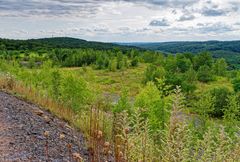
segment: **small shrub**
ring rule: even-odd
[[[83,109],[84,108],[83,106],[87,104],[92,98],[91,98],[92,96],[87,84],[83,79],[74,77],[74,76],[70,74],[63,79],[61,87],[62,100],[65,104],[70,105],[73,109],[75,111],[79,111]]]
[[[61,80],[61,76],[59,72],[59,71],[56,70],[52,72],[51,85],[51,94],[52,94],[54,99],[58,99],[60,96],[60,90]]]
[[[147,68],[145,72],[145,77],[143,82],[146,84],[147,82],[151,81],[156,82],[157,80],[157,78],[163,78],[165,76],[165,72],[164,68],[158,67],[156,65],[150,64]]]
[[[214,105],[214,109],[212,113],[211,113],[213,117],[223,117],[224,113],[224,110],[225,108],[228,104],[228,97],[231,93],[230,92],[227,88],[215,88],[211,90],[210,91],[211,95],[215,98]]]
[[[133,67],[137,67],[139,63],[139,58],[138,57],[134,57],[131,61],[131,66]]]
[[[235,92],[239,92],[240,90],[240,78],[236,77],[238,78],[233,79],[232,81],[233,87]]]

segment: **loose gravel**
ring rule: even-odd
[[[39,162],[44,161],[58,162],[73,161],[72,153],[73,154],[79,153],[84,160],[84,161],[88,161],[88,151],[87,151],[84,138],[82,134],[69,126],[66,122],[61,120],[57,118],[47,111],[40,108],[36,105],[27,102],[4,92],[0,92],[0,162],[22,162],[26,161]],[[43,135],[45,131],[49,131],[49,137]],[[72,146],[71,150],[68,146]]]

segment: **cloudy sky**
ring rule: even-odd
[[[235,40],[240,39],[240,0],[0,0],[0,37],[5,38],[14,38],[21,39],[64,36],[79,38],[90,40],[109,42],[143,42],[195,40]]]

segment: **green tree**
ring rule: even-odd
[[[141,114],[144,118],[149,120],[150,127],[153,132],[156,132],[157,130],[164,129],[165,127],[166,122],[169,116],[169,112],[166,110],[166,106],[164,100],[161,96],[161,93],[153,82],[149,82],[143,90],[137,95],[135,103],[135,108],[137,109],[141,109]]]
[[[212,75],[210,67],[208,65],[204,65],[200,67],[197,73],[198,80],[202,82],[208,82],[213,80],[213,75]]]
[[[186,81],[190,83],[192,83],[196,81],[197,79],[197,72],[192,68],[194,67],[190,67],[188,70],[187,72],[186,70],[186,73],[184,75]]]
[[[213,64],[213,68],[214,74],[218,75],[219,76],[225,76],[227,71],[227,64],[225,60],[226,59],[220,58],[222,59],[217,59],[217,61]]]
[[[176,73],[177,71],[177,67],[178,69],[177,64],[176,57],[175,57],[171,55],[170,55],[166,58],[164,66],[165,70],[169,72],[170,73]]]
[[[90,102],[91,99],[92,101],[92,96],[91,92],[88,87],[86,81],[80,78],[75,77],[71,74],[67,75],[69,76],[64,77],[64,78],[62,81],[61,90],[62,98],[63,102],[69,106],[75,111],[77,112],[82,110],[86,104]]]
[[[0,50],[2,50],[2,51],[6,50],[6,48],[5,44],[0,44]]]
[[[96,64],[96,68],[99,69],[104,69],[105,67],[104,63],[104,59],[102,55],[101,55],[97,57]]]
[[[128,60],[127,56],[124,56],[123,59],[123,66],[125,69],[129,67]]]
[[[190,67],[191,65],[191,61],[188,59],[184,57],[185,56],[181,54],[177,54],[176,59],[176,66],[177,64],[178,71],[183,73],[187,71]]]
[[[112,59],[109,63],[108,70],[109,68],[109,71],[115,72],[117,69],[117,63],[116,59]]]
[[[207,65],[205,66],[211,67],[212,65],[213,60],[211,55],[207,52],[202,52],[204,53],[201,53],[195,56],[193,62],[194,62],[193,66],[195,70],[197,70],[202,66]]]
[[[123,55],[122,52],[118,52],[117,55],[117,69],[123,69],[124,67]]]

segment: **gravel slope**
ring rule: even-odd
[[[73,129],[69,127],[67,123],[55,117],[48,112],[40,109],[39,107],[33,104],[24,101],[3,92],[0,92],[0,162],[24,161],[50,161],[54,162],[69,161],[73,157],[68,155],[75,153],[80,153],[82,158],[88,161],[88,153],[86,149],[84,139],[82,134]],[[43,135],[45,131],[49,131],[48,141],[44,135]],[[48,160],[46,154],[46,143],[48,143]],[[72,149],[68,149],[67,144],[72,144]],[[64,134],[64,138],[60,139],[60,134]]]

